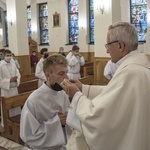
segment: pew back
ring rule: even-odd
[[[82,84],[93,85],[94,83],[94,76],[93,75],[89,75],[87,76],[79,79],[79,80]]]
[[[18,115],[11,117],[9,115],[9,110],[13,108],[20,107],[22,108],[23,107],[25,102],[29,96],[32,92],[30,91],[31,92],[21,93],[23,94],[18,94],[18,95],[7,98],[2,97],[1,99],[2,105],[3,116],[4,124],[4,132],[2,134],[4,137],[14,141],[18,143],[20,143],[21,142],[19,134],[20,132],[20,115]]]
[[[36,78],[34,73],[30,74],[22,75],[20,81],[20,82],[24,82],[32,80],[37,79],[37,76]]]
[[[94,71],[94,70],[93,66],[88,66],[90,67],[84,67],[83,70],[83,76],[85,77],[89,75],[93,75]]]
[[[22,93],[35,90],[38,88],[38,79],[34,79],[34,80],[27,81],[25,82],[21,82],[18,88],[18,92],[19,94]]]
[[[94,65],[93,62],[87,62],[82,66],[80,68],[81,77],[85,76],[84,75],[84,67],[89,67]]]

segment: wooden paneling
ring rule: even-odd
[[[20,65],[20,69],[19,70],[21,75],[30,74],[31,72],[30,60],[30,56],[28,55],[23,55],[21,56],[17,56],[15,57],[18,61]]]
[[[24,75],[32,73],[31,72],[30,59],[30,55],[23,55],[21,56],[15,56],[15,57],[18,61],[20,65],[20,70],[19,70],[21,75]],[[82,54],[83,56],[87,62],[94,62],[95,58],[94,57],[94,52],[81,52],[81,56]],[[40,52],[36,53],[38,54],[38,57],[40,60],[41,56]],[[58,52],[49,52],[49,56],[51,54],[57,53]],[[67,52],[66,54],[68,54]]]
[[[110,58],[102,57],[98,57],[100,58],[95,57],[94,62],[94,84],[101,85],[107,85],[109,81],[103,74],[106,63],[110,60]]]

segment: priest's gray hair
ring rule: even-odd
[[[67,60],[63,55],[59,54],[53,54],[49,56],[43,61],[43,71],[46,72],[51,72],[52,74],[53,70],[53,66],[54,67],[57,65],[63,65],[67,67],[68,65],[68,61]]]
[[[108,37],[110,40],[111,41],[122,41],[124,43],[127,50],[130,51],[136,50],[138,47],[138,37],[137,32],[134,26],[131,24],[127,22],[117,22],[115,23],[111,25],[110,25],[108,29],[109,29]]]

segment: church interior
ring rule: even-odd
[[[81,67],[81,82],[86,84],[105,85],[110,81],[103,74],[106,63],[110,60],[110,56],[105,48],[108,26],[113,23],[119,21],[131,22],[136,27],[139,38],[139,44],[138,51],[142,53],[149,52],[150,46],[150,29],[149,31],[150,23],[150,0],[78,0],[0,0],[0,49],[8,49],[13,52],[20,65],[19,71],[21,75],[21,81],[18,91],[22,96],[21,98],[23,103],[31,91],[37,88],[37,79],[31,71],[30,61],[30,57],[33,51],[35,51],[39,59],[41,58],[40,50],[43,48],[47,48],[49,54],[58,53],[60,47],[63,47],[66,55],[69,53],[73,45],[78,45],[80,48],[80,52],[83,56],[86,62],[84,66]],[[22,144],[19,140],[17,135],[19,135],[19,126],[15,119],[13,120],[7,120],[5,117],[6,121],[7,127],[1,128],[0,149],[19,150],[29,150],[28,146],[22,146]],[[16,105],[14,101],[12,104],[8,104],[9,106]],[[7,132],[4,134],[4,130],[11,130]],[[16,133],[12,133],[14,129]],[[4,115],[8,118],[7,114]],[[24,103],[18,105],[23,105]]]

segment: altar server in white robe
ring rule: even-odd
[[[117,65],[114,63],[110,61],[112,60],[109,60],[106,65],[104,69],[104,75],[108,80],[112,80],[111,79],[116,71],[117,69]]]
[[[59,85],[63,80],[64,78],[68,78],[67,74],[68,70],[67,65],[68,67],[68,63],[65,57],[60,54],[53,54],[55,55],[50,55],[43,63],[43,69],[45,73],[47,80],[43,85],[32,93],[27,100],[24,106],[21,114],[20,135],[21,139],[26,143],[34,150],[59,150],[66,144],[68,136],[69,136],[70,132],[69,128],[66,124],[66,117],[70,103],[68,97],[68,95],[63,91],[61,86]]]
[[[81,78],[80,69],[80,67],[84,65],[85,64],[85,60],[83,56],[79,53],[79,47],[76,45],[75,44],[72,48],[72,51],[70,52],[69,53],[66,57],[66,58],[68,61],[68,75],[69,79],[77,79]]]
[[[35,75],[38,79],[39,77],[38,83],[38,87],[39,87],[46,81],[46,77],[43,71],[43,62],[48,56],[48,49],[46,48],[42,48],[40,52],[42,56],[42,57],[39,61],[36,66]]]
[[[110,81],[107,86],[94,86],[83,85],[78,81],[72,81],[72,83],[65,79],[61,84],[62,87],[68,91],[69,95],[73,98],[71,104],[68,114],[67,123],[75,129],[67,145],[67,150],[83,150],[83,146],[85,150],[150,150],[150,82],[150,53],[137,53],[136,50],[138,47],[138,38],[136,30],[132,25],[126,22],[118,22],[109,26],[107,37],[107,44],[105,45],[111,57],[111,61],[115,63],[118,62],[122,62],[113,77]]]
[[[0,80],[1,96],[4,97],[9,97],[14,96],[18,94],[18,87],[20,83],[20,74],[17,68],[14,63],[11,63],[11,54],[12,54],[10,50],[5,50],[4,55],[4,60],[1,61],[0,66]],[[12,116],[19,114],[21,111],[21,109],[20,108],[16,108],[9,111],[11,117]],[[3,127],[3,118],[2,107],[1,110],[1,124]]]

